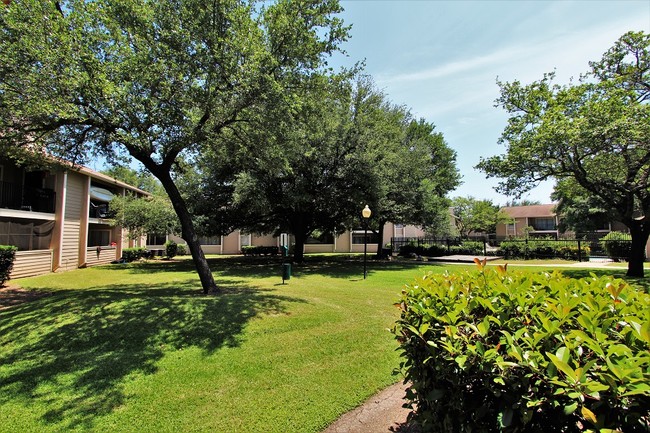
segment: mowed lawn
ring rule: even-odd
[[[369,278],[363,281],[361,258],[310,256],[304,265],[294,266],[292,279],[282,285],[280,260],[272,258],[210,258],[210,264],[223,295],[203,295],[191,261],[186,259],[100,267],[13,281],[24,288],[47,292],[51,295],[0,311],[0,432],[88,431],[135,432],[317,432],[380,389],[401,379],[393,373],[400,363],[394,338],[389,331],[399,312],[394,306],[404,285],[426,272],[459,271],[464,267],[398,262],[369,264]],[[614,270],[606,272],[622,276],[622,270]],[[581,277],[588,271],[570,271]]]

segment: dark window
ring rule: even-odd
[[[544,230],[556,230],[555,218],[551,217],[547,217],[539,218],[535,218],[531,220],[531,224],[534,229],[539,231]]]
[[[108,229],[94,229],[90,228],[88,235],[88,247],[99,246],[110,246],[111,231]]]
[[[165,235],[160,235],[150,234],[148,235],[147,236],[147,240],[146,244],[149,245],[164,245],[167,240]]]
[[[27,219],[23,220],[10,220],[7,218],[0,218],[0,245],[12,245],[17,247],[22,251],[49,249],[54,225],[54,221],[31,220]]]
[[[352,244],[364,244],[364,234],[363,232],[361,233],[353,233],[352,236]],[[370,244],[377,244],[379,241],[379,236],[371,232],[368,232],[367,237],[367,243]]]
[[[204,236],[199,238],[199,241],[201,245],[221,245],[221,236],[214,236],[208,237]]]
[[[332,234],[328,233],[324,233],[322,234],[318,234],[315,236],[311,236],[307,239],[305,243],[308,244],[333,244],[334,242],[334,237]]]

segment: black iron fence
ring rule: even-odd
[[[631,240],[609,240],[603,239],[604,233],[583,233],[571,238],[512,238],[480,237],[464,239],[458,238],[395,237],[391,239],[391,252],[405,256],[415,255],[433,257],[460,254],[466,255],[501,256],[507,259],[563,259],[575,261],[586,261],[598,259],[627,260],[631,247]]]
[[[30,187],[17,183],[2,181],[0,184],[0,208],[5,208],[38,212],[55,213],[55,193],[52,189]]]

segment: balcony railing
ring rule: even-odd
[[[0,184],[0,208],[5,208],[28,211],[50,213],[55,213],[56,194],[52,189],[30,187],[16,183],[2,181]]]

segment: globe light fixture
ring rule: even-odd
[[[372,212],[368,205],[366,205],[362,211],[362,215],[364,223],[364,264],[363,277],[365,281],[367,274],[367,238],[368,220],[370,217]]]

